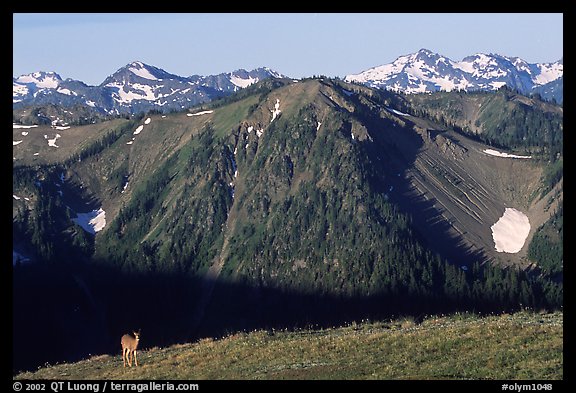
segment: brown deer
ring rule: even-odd
[[[136,352],[138,345],[140,337],[140,331],[136,332],[133,332],[133,336],[129,334],[123,335],[121,339],[122,353],[124,367],[126,367],[126,362],[128,362],[129,366],[132,367],[132,356],[134,359],[135,365],[138,366],[137,361]]]

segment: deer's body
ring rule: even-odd
[[[126,367],[126,362],[128,362],[129,366],[132,367],[132,356],[134,359],[135,365],[138,366],[137,362],[136,351],[138,346],[140,333],[138,332],[133,332],[133,336],[128,334],[126,334],[121,338],[122,354],[123,359],[124,367]]]

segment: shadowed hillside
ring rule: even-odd
[[[151,380],[162,379],[201,380],[208,379],[231,380],[247,379],[256,380],[276,380],[297,379],[318,380],[367,379],[372,380],[413,379],[534,380],[551,381],[563,379],[563,313],[535,314],[522,312],[481,318],[471,315],[431,316],[416,324],[411,318],[380,322],[353,323],[346,326],[315,330],[280,331],[272,329],[232,334],[216,339],[208,339],[162,348],[146,346],[138,355],[139,367],[123,368],[119,351],[113,355],[95,356],[82,361],[43,367],[37,371],[17,375],[15,379],[100,379],[127,380],[140,379]],[[143,334],[142,343],[147,343]]]

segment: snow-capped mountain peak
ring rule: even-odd
[[[128,68],[129,71],[136,75],[146,79],[153,80],[162,80],[153,75],[145,64],[139,61],[134,61],[136,62],[132,62]]]
[[[250,71],[241,69],[230,73],[217,75],[184,77],[169,73],[161,69],[136,60],[119,69],[107,78],[98,86],[88,86],[82,82],[69,79],[63,81],[57,74],[40,72],[13,78],[13,105],[21,105],[54,103],[66,106],[78,104],[91,106],[104,113],[132,113],[155,109],[163,111],[183,109],[228,94],[264,79],[272,77],[282,77],[282,75],[267,68],[260,68]]]
[[[460,61],[455,61],[426,49],[421,49],[416,53],[400,56],[391,63],[371,68],[358,74],[347,75],[345,81],[362,83],[370,86],[408,93],[460,90],[495,90],[505,85],[518,90],[529,95],[534,89],[557,80],[563,76],[563,64],[562,60],[553,63],[537,64],[531,64],[517,57],[508,57],[492,53],[488,54],[478,53],[466,57]]]
[[[35,98],[40,94],[41,96],[43,92],[58,89],[63,79],[55,72],[43,72],[41,71],[28,74],[22,75],[17,78],[13,78],[13,104],[23,101],[31,97]]]
[[[21,84],[29,84],[33,85],[37,88],[56,88],[62,79],[57,73],[53,72],[43,72],[35,72],[30,74],[22,75],[14,81]]]

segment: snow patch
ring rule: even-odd
[[[257,82],[258,82],[259,79],[250,77],[248,79],[244,79],[239,77],[235,75],[231,75],[230,82],[236,86],[241,88],[245,88]]]
[[[25,131],[23,131],[20,133],[24,136],[27,136],[29,132]]]
[[[258,129],[260,130],[256,130],[256,134],[259,139],[263,133],[263,129]]]
[[[540,85],[546,84],[559,78],[563,75],[563,64],[557,63],[550,64],[545,64],[539,65],[540,72],[534,79],[535,82]]]
[[[15,99],[14,96],[23,96],[27,95],[29,91],[28,87],[24,84],[16,83],[18,82],[13,82],[13,102],[18,102],[22,100]]]
[[[387,110],[395,114],[403,116],[410,116],[410,114],[404,113],[395,109],[394,109],[387,107],[386,108]]]
[[[135,135],[137,135],[143,130],[144,126],[145,125],[141,125],[139,126],[138,126],[136,130],[132,133]]]
[[[506,208],[503,215],[495,224],[491,226],[492,234],[495,244],[495,248],[497,252],[516,253],[520,251],[524,244],[530,230],[530,224],[527,216],[520,211],[513,208]]]
[[[530,159],[533,156],[523,156],[511,154],[500,152],[496,150],[490,149],[484,149],[483,152],[489,155],[506,158]]]
[[[77,96],[77,93],[70,90],[66,88],[58,88],[56,91],[62,94],[73,96]]]
[[[20,141],[13,141],[13,146],[17,145],[23,142],[23,140],[18,140]]]
[[[189,117],[193,116],[197,116],[206,114],[210,114],[213,113],[213,110],[205,110],[207,111],[203,111],[191,114],[192,113],[188,113],[187,116]]]
[[[280,104],[279,99],[276,99],[275,108],[274,110],[271,110],[272,115],[271,124],[275,119],[281,112],[279,108]]]
[[[40,72],[34,72],[36,73],[21,76],[17,78],[16,82],[23,83],[31,83],[35,84],[39,88],[58,88],[59,81],[53,73],[48,73],[43,76]]]
[[[57,133],[53,139],[48,139],[48,146],[50,147],[54,147],[58,148],[59,146],[56,145],[56,143],[57,139],[61,137],[61,135]]]
[[[152,101],[157,99],[156,95],[154,94],[152,86],[135,83],[130,86],[134,91],[130,91],[126,92],[123,85],[116,83],[110,83],[105,86],[111,87],[117,89],[114,99],[118,102],[123,103],[130,103],[134,100],[145,100]]]
[[[151,120],[151,118],[147,118],[144,123],[146,125],[150,124]]]
[[[95,234],[103,229],[106,225],[105,212],[102,208],[86,213],[78,213],[76,218],[71,219],[80,226],[88,233]]]
[[[57,130],[65,130],[70,128],[70,126],[54,126],[53,128]]]
[[[31,128],[38,127],[38,125],[22,125],[13,123],[13,128],[18,129],[27,129]]]
[[[319,130],[322,123],[321,122],[317,122],[317,126],[316,130],[318,131]]]
[[[132,63],[142,66],[142,68],[129,67],[128,70],[134,74],[148,80],[160,80],[150,73],[147,69],[143,67],[142,63]]]

